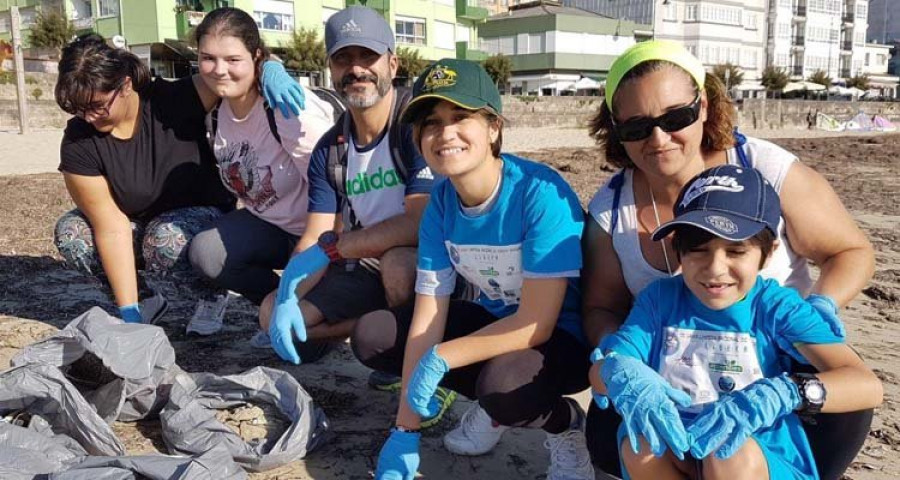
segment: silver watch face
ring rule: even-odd
[[[823,387],[820,383],[816,382],[809,382],[804,386],[804,391],[805,395],[810,402],[815,403],[819,403],[823,402],[824,398],[825,391]]]

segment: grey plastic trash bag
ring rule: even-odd
[[[228,450],[221,445],[195,457],[178,457],[159,455],[129,456],[123,457],[89,457],[77,465],[65,471],[49,475],[47,480],[132,480],[136,479],[163,480],[243,480],[247,478],[246,472],[234,462]]]
[[[36,475],[56,472],[80,460],[88,454],[75,440],[65,435],[55,435],[51,433],[40,433],[21,426],[0,422],[0,478],[6,479],[31,478]]]
[[[181,370],[175,363],[175,353],[163,330],[153,325],[129,324],[109,315],[97,306],[71,321],[64,329],[46,339],[28,346],[12,360],[12,365],[47,364],[60,367],[102,418],[110,424],[116,421],[134,421],[157,414],[165,404],[171,379]]]
[[[207,373],[188,374],[183,373],[176,376],[168,403],[160,415],[163,437],[171,454],[193,454],[208,450],[216,445],[224,445],[238,464],[251,471],[266,471],[302,458],[308,453],[323,443],[328,424],[324,412],[314,405],[311,397],[292,376],[283,371],[262,367],[257,367],[239,375],[219,376]],[[217,410],[243,405],[249,403],[273,405],[290,423],[287,429],[275,442],[250,444],[214,417]]]
[[[58,368],[48,365],[33,364],[12,368],[0,373],[0,415],[6,415],[17,412],[27,412],[32,416],[30,430],[68,436],[80,444],[86,453],[93,455],[123,455],[126,451],[107,423],[99,417],[92,407],[63,375]]]

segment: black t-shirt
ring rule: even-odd
[[[215,160],[207,140],[204,121],[205,111],[190,76],[174,82],[155,78],[141,96],[140,124],[136,136],[127,140],[118,139],[108,133],[100,133],[81,118],[69,119],[62,142],[59,171],[80,175],[105,177],[111,188],[114,201],[129,218],[147,220],[165,211],[190,206],[216,206],[230,211],[236,201],[220,182]]]

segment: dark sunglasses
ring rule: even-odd
[[[700,94],[688,105],[671,110],[655,118],[636,118],[618,124],[613,117],[613,130],[620,141],[638,141],[643,140],[650,136],[655,127],[659,127],[665,132],[676,132],[696,122],[699,117],[701,102]]]

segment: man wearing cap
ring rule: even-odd
[[[306,229],[295,249],[296,255],[284,271],[278,293],[269,295],[260,308],[260,324],[269,334],[273,347],[281,358],[294,364],[313,361],[324,353],[328,344],[348,337],[357,319],[364,313],[406,303],[413,295],[419,218],[427,203],[434,179],[412,142],[410,127],[392,129],[393,117],[399,110],[399,92],[391,85],[398,67],[393,33],[384,19],[370,8],[354,6],[337,12],[326,22],[325,39],[333,86],[348,106],[348,110],[332,129],[322,137],[312,154],[309,170],[309,215]],[[399,385],[399,379],[393,378],[390,385]]]

